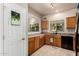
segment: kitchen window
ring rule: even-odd
[[[50,21],[50,30],[53,34],[54,33],[64,32],[64,20],[58,20],[56,21]]]
[[[29,30],[30,32],[34,32],[39,31],[39,24],[37,23],[33,23],[35,24],[30,24],[30,29]]]
[[[39,29],[40,25],[40,22],[38,18],[30,15],[29,17],[28,24],[29,24],[28,28],[28,32],[31,33],[40,32],[40,27]]]

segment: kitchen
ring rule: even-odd
[[[77,4],[73,3],[57,3],[59,4],[55,3],[29,3],[28,6],[29,17],[28,18],[28,33],[29,31],[28,36],[28,55],[31,56],[68,56],[66,55],[70,56],[74,56],[75,54],[75,34],[76,20]]]

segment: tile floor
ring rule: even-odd
[[[75,56],[75,51],[73,51],[61,48],[53,46],[45,45],[39,49],[34,53],[30,56]]]

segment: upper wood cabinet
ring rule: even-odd
[[[48,28],[48,21],[46,20],[42,21],[44,20],[41,21],[41,26],[42,30],[47,30]]]
[[[67,29],[74,29],[76,24],[76,16],[72,16],[74,17],[67,17],[67,21],[66,19],[67,23],[66,21],[67,25]]]

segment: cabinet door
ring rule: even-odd
[[[41,21],[42,29],[44,30],[48,29],[48,21]]]
[[[40,37],[38,36],[36,37],[35,38],[35,49],[36,51],[39,47],[39,43]]]
[[[54,38],[54,46],[61,47],[61,39],[59,38]]]
[[[51,36],[47,35],[45,37],[45,44],[48,44],[49,46],[50,42],[49,41],[50,37]]]
[[[54,43],[53,41],[55,47],[56,45],[57,47],[57,38],[54,38]]]
[[[68,17],[67,20],[67,28],[75,28],[76,22],[76,17],[75,16],[73,17]]]
[[[35,43],[34,36],[33,38],[29,38],[28,43],[28,52],[30,56],[35,50]]]
[[[59,38],[57,38],[57,46],[60,47],[61,47],[61,39]]]
[[[45,40],[44,36],[40,36],[40,42],[39,43],[40,47],[44,45],[44,38]]]

